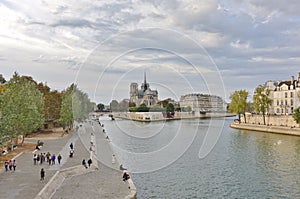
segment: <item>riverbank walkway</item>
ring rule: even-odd
[[[61,154],[62,158],[61,164],[50,165],[45,162],[41,165],[33,165],[33,152],[27,152],[19,154],[15,159],[17,163],[16,171],[12,172],[11,171],[5,172],[4,168],[0,172],[0,198],[11,199],[30,199],[51,198],[55,199],[62,198],[66,199],[70,198],[87,198],[91,199],[95,198],[136,198],[136,191],[134,185],[130,187],[129,182],[123,182],[122,177],[123,173],[119,170],[117,166],[111,162],[113,151],[100,126],[97,122],[91,121],[84,124],[75,132],[71,135],[63,138],[53,139],[40,139],[45,143],[40,151],[36,151],[36,153],[45,153],[49,152],[56,155]],[[92,156],[93,162],[91,168],[85,169],[81,164],[83,159],[87,160]],[[69,147],[71,142],[74,146],[74,154],[73,158],[69,158]],[[44,182],[40,181],[40,169],[44,168],[46,173]],[[91,141],[95,143],[94,152],[90,152]],[[25,139],[25,141],[36,143],[38,139]],[[103,158],[108,160],[103,164]],[[96,158],[97,155],[102,158]]]

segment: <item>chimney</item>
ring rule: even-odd
[[[291,85],[294,85],[294,76],[291,76]]]
[[[298,82],[300,82],[300,72],[298,72]]]

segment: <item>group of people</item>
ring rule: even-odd
[[[90,158],[87,162],[87,164],[84,158],[82,161],[82,164],[85,169],[86,167],[86,169],[90,167],[92,163],[92,159]]]
[[[34,154],[33,157],[33,164],[36,165],[41,165],[45,162],[49,164],[50,165],[54,165],[56,162],[57,159],[58,164],[61,164],[62,156],[59,154],[56,158],[56,155],[55,154],[51,154],[48,152],[46,153]]]
[[[16,169],[16,165],[17,165],[15,160],[11,161],[13,160],[8,160],[10,161],[6,160],[4,164],[6,173],[8,170],[13,171],[17,170]]]

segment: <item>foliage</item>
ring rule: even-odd
[[[56,90],[52,91],[50,91],[50,88],[42,83],[38,83],[40,84],[37,84],[37,88],[43,93],[44,97],[44,105],[43,112],[45,117],[45,121],[55,121],[59,119],[60,117],[60,112],[62,100],[62,94]]]
[[[295,109],[294,108],[294,112],[293,117],[296,123],[299,124],[300,124],[300,107],[299,107]]]
[[[105,107],[104,104],[100,103],[97,105],[97,107],[99,111],[103,111]]]
[[[60,117],[59,121],[63,127],[71,127],[71,124],[72,126],[74,120],[81,122],[88,118],[89,117],[89,113],[93,111],[95,106],[95,104],[90,101],[87,94],[78,89],[76,85],[72,84],[66,90],[63,94],[60,113]]]
[[[2,84],[6,82],[6,81],[2,74],[0,74],[0,84]]]
[[[36,84],[28,79],[27,77],[20,77],[16,72],[13,77],[9,81],[6,85],[6,89],[2,96],[0,107],[1,113],[0,127],[1,127],[0,133],[2,138],[4,137],[7,138],[1,141],[3,142],[15,138],[20,135],[25,136],[40,128],[44,121],[44,118],[42,112],[44,103],[43,94],[36,88]]]
[[[181,111],[184,112],[191,112],[192,110],[193,109],[189,106],[187,107],[181,107]]]
[[[148,107],[144,104],[140,105],[142,106],[136,107],[130,107],[129,110],[131,112],[149,112],[150,108]]]
[[[112,100],[110,104],[110,108],[111,112],[114,112],[119,110],[119,104],[116,100]]]
[[[243,114],[244,116],[245,122],[246,124],[246,120],[245,113],[250,106],[250,104],[247,100],[249,93],[248,95],[248,91],[244,90],[238,90],[240,91],[236,91],[230,95],[231,102],[228,108],[230,112],[238,114],[239,120],[240,122],[240,114]]]
[[[269,107],[272,103],[272,100],[269,98],[270,90],[266,89],[265,88],[264,86],[260,86],[256,88],[254,96],[254,101],[253,99],[254,105],[254,110],[259,113],[262,113],[263,117],[264,125],[266,124],[265,119],[265,115],[268,111]]]
[[[172,103],[168,103],[166,106],[166,112],[169,113],[174,113],[174,111],[175,109],[173,104]]]

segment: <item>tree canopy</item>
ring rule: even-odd
[[[300,107],[299,107],[295,109],[294,108],[294,112],[293,117],[296,123],[299,124],[300,124]]]
[[[254,101],[253,99],[254,105],[254,109],[257,113],[261,113],[263,117],[264,126],[266,124],[265,119],[265,115],[268,111],[269,107],[272,103],[272,100],[269,98],[270,90],[267,89],[263,86],[258,86],[255,91],[254,96]]]
[[[43,110],[44,101],[43,94],[39,91],[34,83],[25,77],[20,77],[16,72],[13,77],[9,81],[6,85],[5,91],[2,95],[0,104],[1,116],[0,124],[1,130],[0,129],[2,139],[1,142],[5,142],[10,139],[16,138],[17,136],[21,135],[25,136],[40,128],[44,121]]]
[[[247,100],[249,93],[248,95],[248,91],[244,90],[239,90],[237,91],[236,91],[230,95],[231,102],[228,108],[230,112],[238,114],[239,120],[240,122],[240,114],[243,114],[244,116],[245,122],[246,124],[246,118],[245,113],[250,106],[248,101]]]

